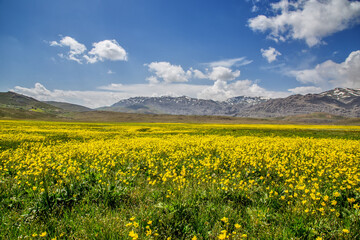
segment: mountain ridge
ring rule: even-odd
[[[316,94],[296,95],[292,95],[285,98],[270,99],[267,101],[251,107],[243,109],[237,116],[242,117],[242,116],[251,117],[279,117],[295,115],[308,114],[318,112],[328,113],[341,116],[352,117],[360,117],[360,89],[340,88],[336,88],[331,90]]]
[[[48,113],[60,116],[72,116],[68,113],[95,111],[108,111],[128,113],[182,115],[211,116],[246,117],[255,118],[272,118],[319,113],[329,114],[346,117],[360,117],[360,89],[342,88],[337,88],[320,93],[302,95],[298,94],[289,96],[285,98],[280,98],[268,99],[260,97],[253,97],[239,96],[228,99],[224,101],[219,101],[193,98],[185,96],[177,97],[164,96],[160,97],[134,97],[121,100],[108,107],[103,107],[96,109],[92,109],[79,105],[61,102],[47,101],[42,102],[27,96],[12,92],[0,93],[0,108],[5,109],[15,109],[27,111]]]
[[[285,98],[280,98],[268,99],[260,97],[252,97],[240,96],[228,99],[224,101],[218,101],[192,98],[184,96],[180,97],[170,97],[166,96],[160,97],[135,97],[121,100],[108,107],[99,108],[100,110],[133,113],[171,114],[176,115],[214,115],[244,117],[281,117],[293,115],[309,114],[320,112],[350,117],[360,117],[360,89],[342,88],[336,88],[331,90],[316,94],[297,95],[291,95]]]

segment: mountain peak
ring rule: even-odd
[[[360,89],[344,88],[337,88],[324,92],[320,93],[319,95],[323,96],[327,96],[335,99],[342,102],[347,103],[351,101],[355,98],[360,97]]]

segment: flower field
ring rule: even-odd
[[[20,121],[0,121],[0,239],[253,239],[360,239],[360,127],[354,126],[257,125],[161,124],[64,123]]]

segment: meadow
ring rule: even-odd
[[[233,239],[360,239],[360,126],[353,126],[244,124],[240,125],[165,123],[77,123],[0,120],[0,239]]]

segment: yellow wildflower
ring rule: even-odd
[[[333,193],[334,198],[335,197],[338,197],[342,195],[340,193],[336,191],[336,192]]]
[[[130,238],[131,236],[133,240],[139,239],[138,238],[138,234],[133,231],[130,231],[129,234]]]
[[[228,223],[228,218],[224,217],[220,220],[223,221],[224,223]]]

